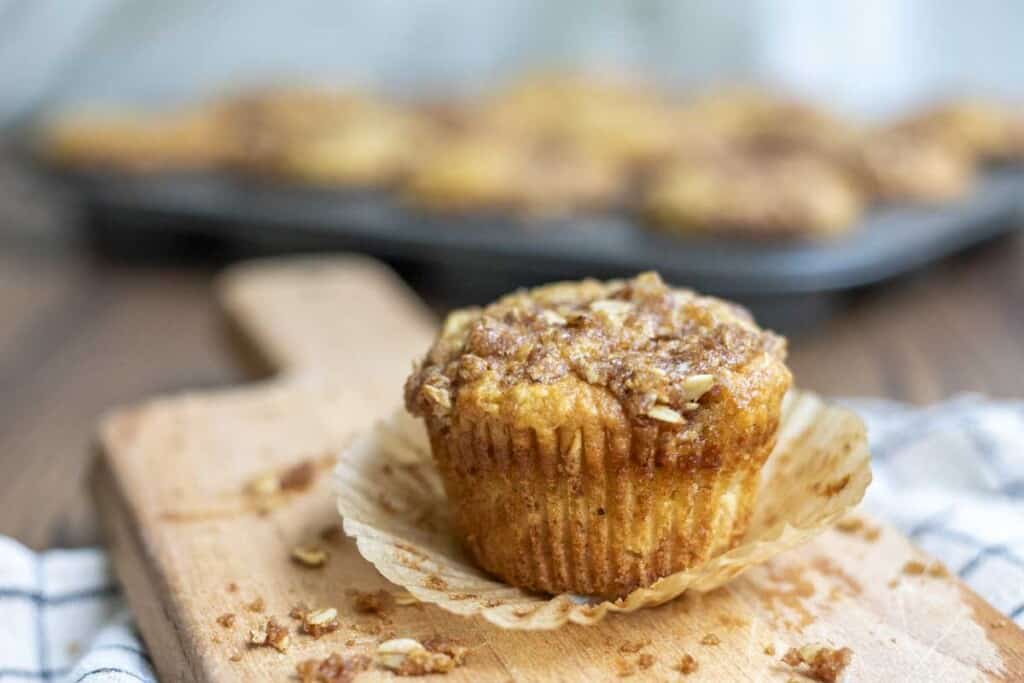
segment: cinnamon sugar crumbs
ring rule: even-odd
[[[370,592],[356,590],[346,591],[352,596],[353,606],[356,612],[360,614],[370,614],[379,615],[387,613],[391,610],[395,603],[394,597],[387,590],[381,590]]]
[[[224,613],[217,617],[216,620],[217,623],[224,628],[231,629],[235,624],[236,620],[236,616],[232,613]]]
[[[698,661],[691,655],[687,653],[682,656],[675,668],[677,671],[684,675],[689,675],[696,672],[699,667]]]
[[[376,662],[382,667],[390,670],[400,676],[418,676],[447,673],[464,664],[468,652],[467,648],[450,639],[435,636],[422,643],[410,638],[398,638],[385,641],[378,646],[376,653]]]
[[[336,609],[328,607],[314,610],[309,610],[302,615],[302,622],[301,626],[302,632],[313,637],[314,639],[318,639],[324,635],[336,631],[340,627],[340,623],[338,619],[338,613]]]
[[[255,599],[245,605],[245,609],[251,612],[256,613],[262,613],[265,608],[265,603],[262,597],[256,597]]]
[[[626,641],[619,645],[618,652],[625,654],[636,653],[650,645],[651,641],[648,639],[643,640],[633,641]]]
[[[333,653],[326,658],[321,660],[310,659],[296,665],[296,672],[301,683],[351,683],[358,674],[369,669],[371,662],[370,658],[364,655],[359,655],[344,657],[338,653]]]
[[[835,649],[820,645],[806,645],[799,648],[793,648],[787,651],[782,659],[784,663],[794,668],[802,666],[806,668],[806,675],[822,683],[836,683],[840,678],[842,673],[852,660],[853,654],[852,650],[846,647]]]
[[[709,646],[715,646],[719,645],[721,641],[717,635],[713,633],[706,633],[700,641],[701,644]]]
[[[282,653],[286,652],[291,642],[290,636],[287,628],[279,624],[275,618],[271,617],[255,628],[250,630],[248,640],[249,646],[258,647],[271,647]]]

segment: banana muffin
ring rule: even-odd
[[[762,468],[775,443],[782,400],[791,383],[783,339],[758,327],[744,309],[727,302],[665,285],[656,273],[646,273],[626,281],[558,283],[511,294],[484,308],[459,310],[449,315],[434,345],[406,382],[407,410],[424,419],[461,540],[481,567],[516,587],[552,593],[565,592],[615,598],[676,572],[693,567],[734,546],[746,531]]]

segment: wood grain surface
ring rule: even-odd
[[[467,665],[447,675],[450,681],[616,680],[625,671],[638,680],[677,680],[674,667],[685,653],[697,659],[700,669],[688,680],[789,680],[796,672],[779,661],[785,649],[817,641],[854,650],[847,681],[1022,679],[1024,675],[1024,634],[953,577],[903,572],[908,560],[931,562],[897,532],[864,520],[878,535],[833,531],[707,595],[692,595],[652,610],[610,618],[595,627],[569,627],[553,632],[508,632],[428,606],[397,606],[383,615],[357,615],[349,590],[368,591],[389,587],[346,539],[332,542],[326,567],[305,569],[288,560],[294,546],[312,540],[335,519],[328,477],[320,476],[310,490],[290,497],[267,515],[253,512],[241,491],[255,476],[335,454],[361,429],[394,407],[410,359],[422,351],[431,336],[432,320],[386,270],[365,261],[317,262],[249,267],[224,280],[223,299],[244,330],[282,369],[281,377],[245,388],[183,394],[120,410],[103,422],[104,453],[94,481],[119,573],[164,680],[201,681],[271,680],[289,677],[298,661],[332,652],[371,653],[382,637],[447,635],[473,647]],[[295,630],[286,613],[298,602],[340,610],[342,629],[319,640],[293,632],[287,653],[245,646],[246,630],[271,614]],[[215,619],[226,612],[236,616],[233,628],[221,627]],[[391,679],[392,674],[374,669],[359,680]],[[258,597],[265,605],[258,615],[245,607]]]

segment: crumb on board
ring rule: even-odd
[[[393,597],[394,601],[397,606],[404,606],[419,605],[420,603],[419,599],[415,597],[412,593],[406,590],[402,590],[394,594]]]
[[[362,672],[367,670],[370,666],[371,662],[370,658],[364,655],[357,655],[345,657],[335,652],[321,660],[310,659],[296,664],[296,673],[301,683],[350,683]]]
[[[927,575],[934,578],[946,578],[950,575],[948,569],[940,562],[934,561],[926,565],[925,563],[917,560],[910,560],[903,565],[902,573],[907,575],[914,576]]]
[[[292,551],[291,556],[292,560],[301,566],[309,568],[319,568],[325,565],[329,557],[328,551],[318,545],[312,544],[296,546]]]
[[[231,593],[235,593],[240,589],[237,583],[232,581],[227,584],[226,587],[227,592]]]
[[[689,675],[696,672],[699,667],[698,661],[691,655],[687,653],[681,657],[675,668],[677,671],[684,675]]]
[[[304,602],[299,602],[292,607],[289,613],[289,617],[296,620],[302,621],[310,610],[309,606]]]
[[[234,662],[236,662],[241,661],[242,657],[241,653],[237,651],[234,651],[229,657],[229,661]]]
[[[341,525],[337,524],[332,524],[322,529],[319,535],[320,539],[326,543],[339,544],[343,539],[343,531]]]
[[[377,647],[375,661],[381,667],[392,671],[400,676],[420,676],[439,673],[447,673],[464,663],[469,649],[451,640],[436,636],[421,643],[412,638],[397,638],[385,641]]]
[[[649,646],[651,641],[648,638],[643,640],[631,641],[626,641],[620,644],[618,649],[620,653],[636,653],[648,646]]]
[[[776,654],[776,650],[774,644],[769,643],[764,645],[763,649],[763,653],[769,656],[773,656]]]
[[[717,635],[713,633],[707,633],[701,638],[700,642],[701,644],[711,646],[715,646],[719,645],[721,641]]]
[[[618,677],[628,677],[634,675],[637,671],[635,663],[629,659],[619,655],[614,661],[615,665],[615,672]]]
[[[357,614],[368,614],[381,615],[386,613],[391,610],[395,603],[394,597],[387,591],[382,589],[377,591],[365,591],[355,590],[347,591],[352,598],[353,607]]]
[[[224,613],[217,617],[216,620],[217,623],[224,628],[230,629],[235,625],[236,619],[235,614],[231,613]]]
[[[840,680],[843,672],[852,660],[853,654],[852,650],[846,647],[838,648],[831,648],[818,644],[814,644],[788,650],[782,658],[784,663],[794,668],[806,666],[806,675],[822,683],[835,683]]]
[[[318,639],[328,633],[338,630],[340,623],[338,619],[338,613],[336,609],[331,607],[306,611],[302,616],[302,621],[301,628],[304,633]]]
[[[881,528],[876,526],[877,527],[869,527],[865,529],[863,535],[866,541],[874,543],[873,542],[877,541],[881,534]]]
[[[646,670],[652,667],[656,661],[654,656],[649,653],[640,653],[637,658],[637,665],[640,670]]]
[[[250,602],[245,605],[245,608],[249,611],[255,613],[262,613],[265,608],[265,603],[262,597],[256,597]]]
[[[837,522],[835,526],[836,529],[844,533],[854,534],[863,528],[864,524],[863,520],[857,517],[845,517]]]
[[[315,479],[318,471],[317,464],[311,460],[305,460],[286,469],[279,475],[279,483],[280,489],[288,491],[304,491],[311,487]]]
[[[249,645],[255,647],[271,647],[282,653],[286,652],[289,646],[291,641],[288,629],[277,622],[275,618],[271,617],[255,628],[250,630],[248,640]]]

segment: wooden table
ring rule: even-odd
[[[35,548],[96,543],[98,530],[81,481],[92,453],[94,421],[106,409],[157,393],[230,384],[252,376],[233,349],[210,293],[213,266],[145,266],[103,261],[75,242],[71,214],[52,203],[56,200],[0,163],[0,534],[9,534]],[[857,295],[846,310],[821,327],[791,339],[791,363],[802,386],[827,394],[870,395],[925,403],[968,390],[1000,396],[1021,397],[1024,367],[1024,235],[1016,234],[957,258],[917,276]]]

